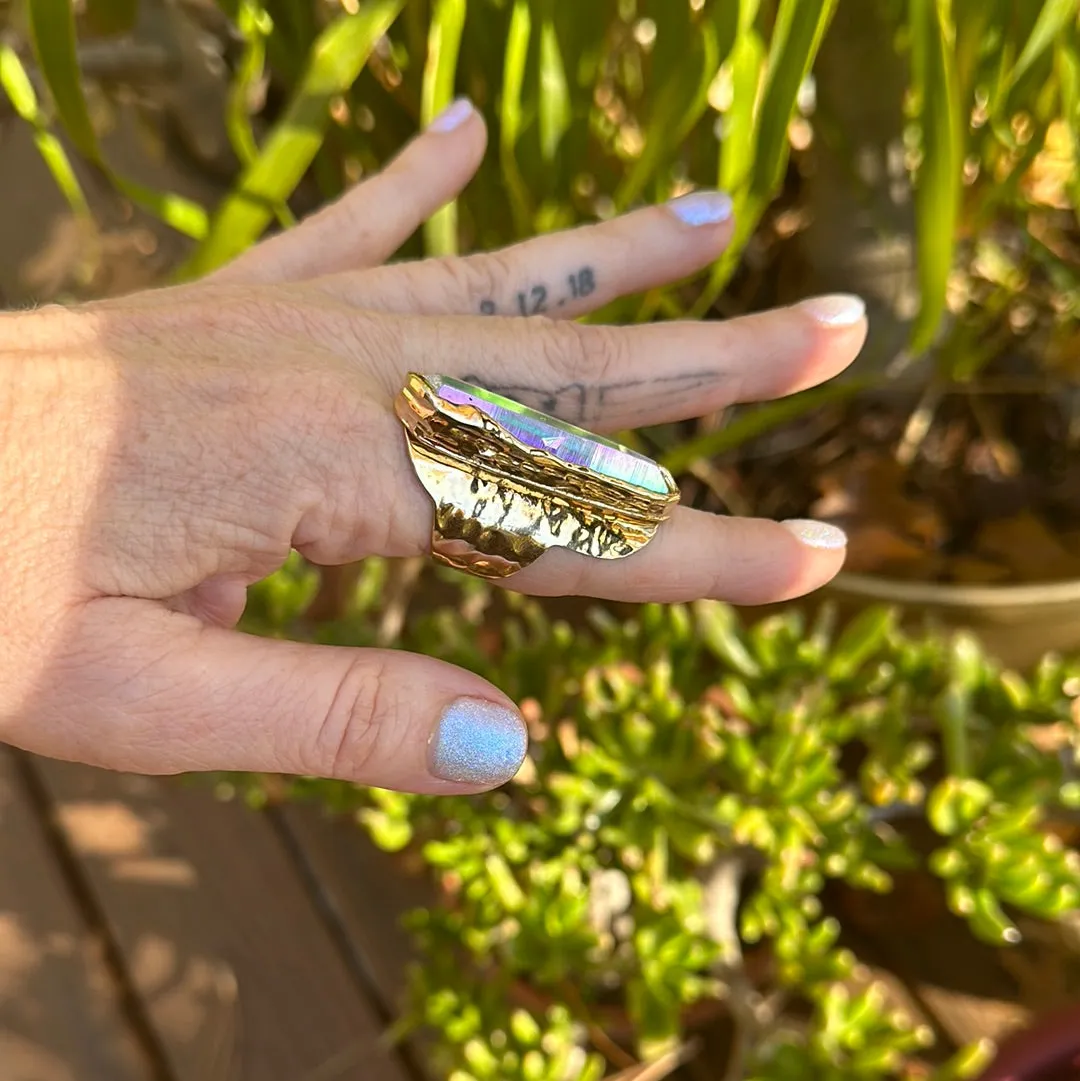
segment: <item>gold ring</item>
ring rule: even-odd
[[[561,547],[595,558],[612,559],[630,555],[648,544],[680,495],[667,469],[639,453],[473,385],[443,376],[411,374],[395,402],[395,411],[404,426],[410,456],[417,477],[435,505],[431,556],[438,562],[483,578],[503,579],[535,561],[548,548]]]

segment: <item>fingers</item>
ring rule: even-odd
[[[802,521],[780,523],[759,519],[722,517],[679,506],[644,549],[627,558],[611,560],[589,558],[555,548],[506,582],[515,590],[540,595],[579,595],[618,601],[676,603],[702,599],[719,599],[742,605],[773,603],[798,597],[823,586],[841,570],[846,551],[846,539],[842,531],[825,523]]]
[[[699,599],[716,599],[742,605],[774,603],[804,595],[825,585],[841,570],[846,553],[846,538],[841,529],[824,523],[800,520],[782,523],[761,519],[720,516],[678,505],[645,548],[631,556],[617,559],[590,558],[556,547],[544,553],[535,563],[513,575],[503,583],[514,591],[543,596],[583,596],[627,602],[679,603]],[[385,554],[397,556],[431,552],[432,502],[412,477],[407,488],[399,485],[386,505],[391,538]],[[328,562],[340,555],[313,545],[302,550],[315,562]]]
[[[152,602],[127,598],[104,598],[85,607],[70,640],[77,643],[55,684],[49,711],[76,722],[60,749],[34,748],[119,769],[150,773],[220,770],[264,771],[334,778],[407,791],[443,794],[481,791],[502,784],[516,773],[528,749],[526,730],[519,712],[505,696],[478,676],[433,659],[397,651],[337,648],[263,639],[204,624],[191,616],[169,611]]]
[[[495,253],[401,264],[335,277],[319,284],[331,295],[370,310],[421,314],[544,315],[554,318],[574,318],[599,308],[613,299],[671,283],[703,268],[717,258],[731,237],[731,201],[725,194],[705,191],[691,193],[662,206],[645,209],[599,224],[538,237]]]
[[[487,136],[481,115],[466,102],[460,101],[451,106],[380,172],[297,226],[258,245],[212,276],[213,280],[253,284],[294,281],[380,264],[392,255],[433,212],[457,196],[474,174],[483,156]]]
[[[409,371],[457,376],[581,426],[602,431],[656,424],[699,416],[734,403],[778,398],[824,381],[846,368],[861,349],[866,331],[863,302],[854,296],[819,297],[795,306],[722,322],[667,322],[627,328],[534,320],[451,318],[411,319],[394,317],[400,345],[398,364],[382,363],[378,368],[388,394],[396,394]]]

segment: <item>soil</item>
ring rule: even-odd
[[[812,517],[835,523],[847,531],[851,542],[846,570],[901,579],[969,584],[1035,583],[1080,578],[1080,448],[1071,448],[1067,404],[1048,395],[982,395],[956,391],[943,399],[911,465],[896,460],[918,400],[906,395],[865,397],[819,410],[803,420],[766,435],[716,463],[723,484],[697,482],[694,503],[711,510],[732,510],[731,502],[742,502],[755,513],[770,518]]]

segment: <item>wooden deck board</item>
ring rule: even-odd
[[[55,803],[59,823],[82,864],[177,1081],[406,1081],[400,1062],[382,1046],[377,1014],[350,974],[284,846],[269,820],[240,805],[216,802],[207,789],[196,784],[111,773],[42,760],[36,765]]]
[[[295,841],[297,847],[351,945],[358,961],[390,1013],[395,1014],[403,998],[406,967],[415,958],[407,932],[400,925],[400,917],[408,910],[431,902],[431,892],[424,879],[406,874],[399,859],[376,848],[356,825],[324,815],[316,806],[291,804],[276,811]]]
[[[355,824],[328,816],[312,805],[287,805],[276,810],[348,944],[349,952],[382,1002],[391,1021],[398,1019],[404,1004],[407,967],[416,957],[408,934],[400,925],[401,914],[432,902],[432,888],[423,876],[406,872],[401,858],[379,850]],[[426,1066],[429,1043],[422,1035],[408,1039],[405,1051],[416,1074],[430,1076]]]
[[[100,942],[92,933],[67,884],[42,822],[19,782],[11,753],[0,747],[0,1079],[6,1081],[142,1081],[158,1076],[122,1012],[120,994],[103,958]]]

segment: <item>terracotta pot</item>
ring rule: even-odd
[[[927,616],[950,628],[968,628],[977,634],[989,653],[1011,667],[1027,667],[1050,651],[1070,652],[1080,649],[1080,580],[1027,585],[973,586],[903,581],[873,575],[841,573],[824,591],[849,612],[877,603],[897,604],[911,617]]]
[[[1080,1077],[1080,1004],[1076,1004],[1045,1016],[1028,1028],[1017,1033],[1003,1041],[994,1060],[977,1081],[1078,1081]]]

